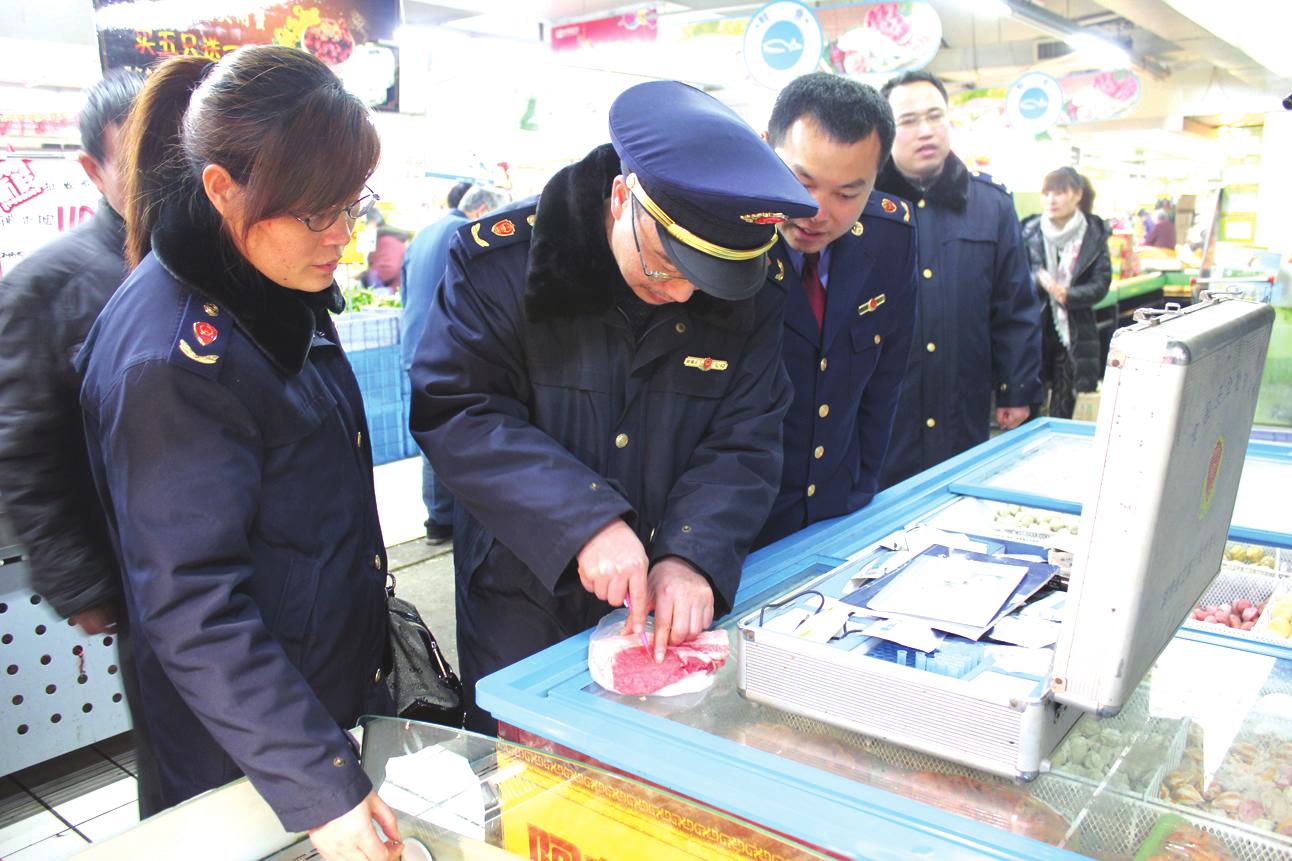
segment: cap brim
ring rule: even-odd
[[[668,257],[687,280],[698,289],[716,298],[731,301],[738,301],[753,297],[764,284],[768,267],[768,258],[765,253],[747,261],[732,261],[722,260],[697,250],[676,239],[661,228],[658,233]]]

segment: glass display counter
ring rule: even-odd
[[[735,658],[719,671],[709,691],[670,698],[630,698],[607,693],[587,673],[587,634],[574,638],[481,681],[478,700],[504,724],[503,735],[593,759],[843,857],[883,859],[935,858],[1292,859],[1292,652],[1282,628],[1292,629],[1292,596],[1281,602],[1292,567],[1292,515],[1268,492],[1280,483],[1267,475],[1292,460],[1289,446],[1254,442],[1250,449],[1237,512],[1253,512],[1244,526],[1236,515],[1222,571],[1199,605],[1212,619],[1190,618],[1117,718],[1082,717],[1052,755],[1047,772],[1028,784],[1000,778],[747,700],[737,692]],[[1042,420],[1006,434],[879,495],[869,508],[841,520],[815,526],[750,556],[734,610],[718,626],[735,636],[735,620],[836,565],[894,530],[929,521],[989,535],[1046,531],[1056,536],[1073,529],[1090,429],[1070,422]],[[1221,606],[1255,611],[1248,630],[1215,621]]]
[[[592,861],[615,858],[652,858],[700,861],[810,861],[826,857],[793,841],[666,791],[586,763],[459,730],[390,718],[373,718],[362,725],[362,765],[383,799],[394,809],[404,844],[403,861],[490,861],[523,858],[533,861]],[[320,857],[305,836],[285,833],[266,804],[245,779],[202,795],[151,818],[115,838],[95,844],[78,857],[93,861],[170,857],[197,859],[263,859],[267,861],[315,861]]]

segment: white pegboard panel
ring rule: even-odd
[[[130,721],[124,697],[114,636],[89,637],[60,617],[38,596],[31,592],[27,564],[16,547],[0,548],[0,680],[0,775],[5,775],[129,730]]]

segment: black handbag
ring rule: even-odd
[[[399,717],[460,728],[464,726],[464,711],[461,682],[440,649],[434,636],[414,605],[395,596],[394,578],[390,577],[388,587],[387,683]]]

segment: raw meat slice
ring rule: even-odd
[[[656,693],[673,684],[699,673],[711,674],[724,664],[730,653],[728,637],[724,631],[710,630],[680,645],[668,647],[663,661],[657,664],[652,653],[643,648],[638,638],[624,635],[593,637],[589,649],[589,669],[594,680],[608,690],[627,696],[642,696]]]

